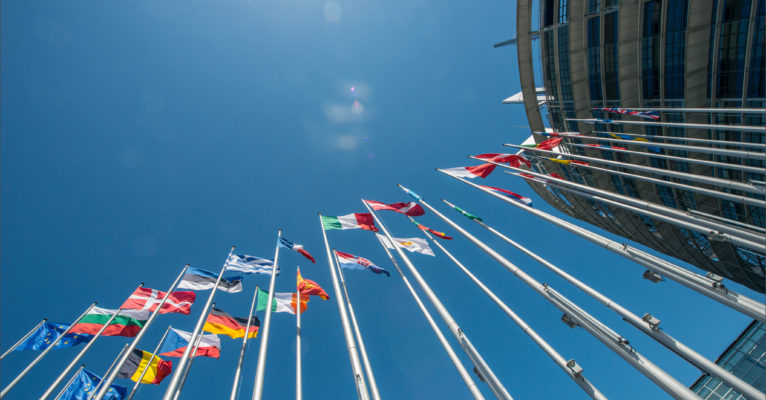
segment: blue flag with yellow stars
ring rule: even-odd
[[[69,324],[64,324],[45,322],[14,350],[17,351],[30,349],[35,350],[44,350],[68,328]],[[53,348],[56,349],[70,347],[89,341],[93,336],[86,334],[81,334],[69,333],[62,338]]]
[[[59,400],[88,400],[93,396],[98,385],[101,381],[100,377],[83,368],[66,389]],[[127,388],[125,387],[113,384],[109,389],[104,397],[104,400],[119,400],[124,399],[127,395]]]

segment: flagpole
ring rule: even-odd
[[[109,374],[113,369],[115,365],[122,356],[126,353],[126,349],[130,346],[126,342],[116,357],[102,376],[102,378],[99,382],[94,388],[94,389],[88,396],[87,400],[92,400],[97,395],[99,390],[102,386],[104,382],[103,377]],[[110,387],[110,385],[106,387]]]
[[[44,318],[29,331],[20,339],[15,343],[0,356],[0,360],[4,359],[7,355],[14,351],[22,343],[28,338],[39,328],[48,320]]]
[[[62,382],[69,373],[102,334],[111,323],[119,314],[121,310],[117,310],[100,329],[80,351],[48,388],[39,399],[41,400],[45,400],[52,395],[57,386]]]
[[[521,318],[511,309],[465,266],[441,244],[432,237],[426,230],[422,232],[429,239],[464,273],[500,308],[562,369],[565,373],[593,399],[606,400],[606,397],[588,380],[582,375],[582,371],[575,371],[571,366],[578,365],[572,360],[567,360],[562,356]],[[410,216],[411,221],[415,222]]]
[[[77,377],[82,370],[84,369],[85,365],[81,364],[77,371],[73,374],[69,380],[62,388],[59,392],[54,399],[54,400],[58,400],[64,393]]]
[[[236,246],[232,246],[208,298],[205,305],[202,310],[193,332],[190,338],[190,344],[184,352],[176,368],[176,372],[173,376],[163,396],[163,400],[173,400],[183,371],[188,363],[192,348],[191,344],[193,343],[197,335],[200,334],[219,284],[226,269],[226,266]],[[162,305],[171,292],[182,278],[188,266],[188,264],[173,284],[165,297],[157,308],[152,318],[158,313]],[[102,398],[98,398],[95,400],[102,400]],[[126,355],[123,359],[127,359]],[[140,332],[143,333],[144,329]]]
[[[492,392],[498,399],[505,400],[513,399],[485,361],[474,347],[463,330],[459,326],[456,321],[449,313],[445,307],[420,274],[414,265],[399,246],[394,246],[394,249],[407,266],[410,272],[414,277],[432,304],[455,337],[461,345],[464,351],[487,382]],[[393,239],[387,228],[382,222],[375,211],[362,199],[364,205],[373,216],[385,235],[391,243],[396,243]]]
[[[672,263],[654,256],[625,244],[621,244],[576,225],[544,212],[521,204],[466,180],[444,173],[446,175],[484,192],[526,212],[530,213],[566,230],[582,238],[594,243],[647,268],[654,273],[661,274],[687,287],[761,322],[766,322],[766,305],[729,289],[725,289],[709,278],[694,273]]]
[[[590,133],[603,134],[609,134],[616,133],[622,136],[627,136],[666,141],[678,141],[690,143],[700,143],[717,145],[722,146],[727,146],[766,149],[766,145],[759,143],[729,141],[683,137],[654,135],[649,135],[632,133],[597,131],[593,131]],[[578,138],[581,136],[589,136],[580,134],[579,132],[575,133],[559,132],[558,135],[563,136]],[[549,132],[534,132],[533,133],[545,136],[552,136]]]
[[[297,305],[296,310],[296,400],[302,400],[302,371],[301,348],[301,293],[297,289],[297,284],[296,286]]]
[[[251,326],[254,309],[259,289],[259,285],[256,285],[254,293],[252,298],[250,310],[248,316],[248,321],[246,326],[245,335],[244,335],[239,357],[238,362],[234,376],[234,380],[230,397],[230,400],[236,400],[237,398],[240,383],[241,371],[248,340],[249,330]]]
[[[339,285],[338,279],[327,237],[322,221],[322,214],[319,213],[320,226],[322,229],[328,263],[334,288],[335,297],[338,305],[340,315],[351,366],[359,400],[369,400],[369,396],[356,345],[349,323],[348,316],[346,308]]]
[[[371,398],[374,400],[380,400],[380,395],[369,360],[359,326],[348,293],[344,277],[340,263],[337,257],[337,254],[334,250],[333,253],[338,270],[338,275],[347,305],[350,319],[359,348],[361,358],[366,374],[370,391]]]
[[[395,259],[388,249],[376,234],[376,238],[388,256],[394,266],[399,273],[408,289],[418,305],[448,356],[454,365],[475,400],[485,400],[473,379],[462,363],[452,347],[443,334],[426,307],[399,266]]]
[[[613,300],[607,297],[569,274],[540,256],[519,244],[482,221],[473,220],[478,224],[542,265],[615,312],[628,322],[699,369],[721,380],[749,399],[763,398],[764,394],[752,386],[672,337],[658,328],[660,321],[654,318],[651,314],[647,314],[642,318],[626,309]],[[445,200],[446,204],[452,204]]]
[[[727,130],[758,133],[766,133],[766,128],[762,126],[730,125],[720,124],[709,124],[662,122],[635,121],[627,120],[612,120],[590,119],[571,119],[567,118],[566,121],[579,122],[594,124],[599,123],[604,124],[627,125],[658,126],[676,128],[686,128],[712,130]]]
[[[194,361],[195,361],[197,356],[196,353],[205,331],[199,333],[193,342],[193,348],[190,354],[190,359],[183,372],[181,380],[179,382],[178,387],[176,391],[174,396],[174,400],[178,400],[184,385]],[[210,306],[215,308],[215,302]],[[181,374],[180,370],[178,373]]]
[[[146,365],[143,369],[141,374],[136,382],[133,387],[131,391],[125,400],[131,400],[136,393],[139,388],[141,381],[144,377],[156,355],[160,348],[164,342],[168,334],[172,327],[170,324],[159,341]]]
[[[274,297],[275,279],[278,266],[278,259],[280,247],[279,244],[282,233],[281,228],[278,231],[277,243],[275,251],[274,262],[267,300],[267,305],[264,317],[263,329],[262,330],[260,347],[257,365],[252,400],[261,400],[263,393],[265,370],[265,366],[267,357],[269,333],[272,311],[272,306]]]
[[[640,111],[652,111],[678,113],[680,112],[697,113],[731,113],[735,114],[758,113],[762,113],[766,112],[766,109],[762,108],[639,108],[630,107],[629,110]],[[590,110],[599,110],[599,108],[593,108]]]
[[[88,306],[82,314],[62,333],[51,343],[14,378],[0,393],[0,399],[6,396],[11,389],[38,363],[58,344],[77,322],[79,322],[98,302],[94,302],[89,306]]]

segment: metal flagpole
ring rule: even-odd
[[[656,140],[671,141],[680,141],[690,143],[701,143],[722,146],[726,146],[763,149],[766,150],[766,145],[759,143],[729,141],[683,137],[655,135],[648,135],[632,133],[613,132],[603,131],[592,131],[592,133],[601,134],[611,134],[615,133],[621,136],[626,136],[637,137]],[[578,132],[559,132],[557,135],[576,138],[583,136]],[[547,132],[542,132],[536,131],[532,133],[548,136],[554,136]],[[585,136],[589,138],[593,136]]]
[[[4,359],[5,357],[16,349],[40,327],[48,320],[44,318],[29,331],[20,339],[15,343],[0,356],[0,360]]]
[[[183,372],[182,377],[179,382],[178,387],[176,391],[174,396],[174,400],[178,400],[184,385],[194,361],[195,361],[197,356],[196,353],[199,346],[202,338],[204,334],[203,330],[195,339],[193,343],[193,348],[190,354],[189,362]],[[215,302],[210,306],[215,308]]]
[[[705,372],[721,380],[749,399],[764,398],[765,394],[755,388],[685,345],[664,332],[659,327],[660,321],[648,313],[642,318],[626,309],[611,299],[570,275],[535,253],[527,249],[482,221],[473,220],[479,225],[490,231],[504,241],[530,257],[604,305],[614,311],[631,324],[693,365]],[[451,205],[448,201],[443,200],[446,204]]]
[[[113,369],[118,361],[126,353],[126,349],[130,346],[126,343],[116,357],[102,376],[102,377],[108,375]],[[99,390],[102,386],[104,382],[103,377],[95,387],[93,391],[88,396],[87,400],[92,400],[97,395]],[[108,389],[111,385],[107,386]]]
[[[414,265],[398,246],[394,246],[394,249],[407,266],[410,272],[414,277],[441,317],[460,344],[466,354],[474,364],[476,368],[485,379],[493,394],[499,399],[507,400],[512,398],[505,388],[485,361],[472,344],[467,336],[454,319],[424,279],[419,273]],[[382,222],[375,211],[370,208],[366,201],[362,200],[362,202],[368,210],[371,213],[385,235],[391,243],[396,243],[387,228]],[[422,198],[417,199],[422,202]]]
[[[296,311],[296,400],[302,400],[302,371],[301,348],[301,302],[300,293],[297,289],[297,284],[296,286],[296,296],[298,297]],[[298,270],[299,273],[299,267]]]
[[[628,110],[641,111],[675,112],[674,113],[680,112],[697,113],[740,113],[744,114],[749,113],[762,113],[766,112],[766,109],[760,108],[634,108],[632,107]],[[594,108],[591,110],[599,110],[598,108]]]
[[[173,376],[163,396],[163,400],[172,400],[178,388],[179,383],[182,378],[182,373],[185,369],[191,355],[192,348],[191,344],[196,340],[197,335],[201,334],[201,331],[210,309],[219,284],[226,269],[227,264],[236,246],[232,246],[218,276],[204,307],[201,311],[200,316],[197,322],[190,338],[190,342],[180,359],[176,368],[176,372]],[[174,288],[183,276],[184,270],[171,287],[168,293]],[[158,312],[162,304],[160,304],[154,314]],[[163,300],[163,302],[167,299],[167,295]],[[95,400],[102,400],[101,397]]]
[[[140,386],[141,382],[149,368],[151,364],[165,340],[168,334],[172,327],[170,324],[162,336],[154,350],[153,349],[152,355],[143,369],[138,379],[134,385],[126,400],[131,400],[138,390]]]
[[[252,298],[250,310],[248,315],[248,319],[240,353],[234,377],[234,380],[230,397],[230,400],[236,400],[240,384],[241,371],[243,362],[248,340],[249,330],[252,324],[252,319],[257,296],[259,289],[259,285],[256,285],[254,293]]]
[[[473,236],[457,224],[445,216],[421,199],[420,203],[474,244],[552,304],[565,313],[561,320],[572,320],[626,361],[674,398],[689,400],[698,399],[697,395],[670,375],[639,354],[628,342],[624,337],[618,334],[592,316],[548,285],[539,283],[525,272],[496,252],[490,247]]]
[[[338,306],[350,361],[359,400],[369,400],[369,396],[368,391],[355,341],[350,328],[347,311],[338,282],[338,279],[327,237],[322,221],[322,214],[319,213],[320,226],[322,230],[331,277],[333,283],[335,296]]]
[[[539,210],[521,204],[466,180],[444,173],[446,175],[478,189],[511,205],[541,218],[549,222],[641,265],[656,273],[661,274],[693,290],[762,322],[766,322],[766,305],[728,289],[723,288],[719,283],[709,278],[698,275],[679,266],[654,256],[625,244],[621,244],[617,242]]]
[[[559,366],[563,371],[593,399],[601,399],[605,400],[606,398],[595,386],[582,375],[582,371],[574,360],[567,360],[562,356],[521,318],[496,295],[474,275],[441,244],[437,241],[427,232],[423,230],[423,234],[429,239],[456,265],[500,308]],[[415,221],[410,217],[410,221]]]
[[[45,400],[52,395],[55,389],[64,379],[68,374],[80,360],[88,350],[92,347],[95,342],[118,315],[123,310],[117,310],[109,319],[81,350],[47,389],[40,398],[40,400]]]
[[[376,238],[386,253],[396,269],[400,274],[406,286],[415,300],[444,349],[471,393],[474,399],[479,400],[483,400],[484,398],[470,374],[465,368],[452,347],[443,334],[426,307],[406,277],[393,256],[377,234]]]
[[[370,389],[370,395],[373,400],[380,400],[380,395],[369,360],[366,349],[350,299],[347,289],[343,273],[336,253],[333,250],[333,255],[335,259],[338,270],[338,275],[347,305],[350,319],[359,348],[360,354],[367,378]]]
[[[0,393],[0,399],[6,396],[11,389],[38,363],[58,344],[77,322],[85,316],[97,303],[93,302],[77,319],[75,319],[73,323],[69,325],[66,330],[53,341],[12,380]]]
[[[734,225],[747,230],[756,231],[766,235],[766,229],[761,227],[722,217],[710,214],[696,210],[689,209],[688,212],[692,214],[696,215],[702,218],[714,220],[725,224]]]
[[[593,124],[598,123],[622,125],[620,124],[631,125],[656,126],[679,128],[705,129],[708,130],[731,130],[745,132],[766,133],[766,128],[762,126],[729,125],[719,124],[707,124],[685,123],[661,122],[636,121],[626,120],[612,120],[590,119],[571,119],[567,118],[566,121],[581,122]]]
[[[54,399],[54,400],[58,400],[64,393],[77,377],[82,370],[83,370],[85,366],[83,363],[71,377],[69,380],[62,388],[59,392]]]
[[[259,400],[262,398],[264,377],[265,373],[265,365],[267,356],[269,333],[272,311],[276,274],[278,266],[278,259],[280,247],[279,244],[282,232],[280,228],[278,231],[277,243],[275,252],[274,261],[267,300],[267,306],[264,316],[264,320],[261,337],[261,341],[255,377],[254,389],[252,396],[252,400]]]

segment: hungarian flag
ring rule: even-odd
[[[140,383],[159,384],[167,376],[172,372],[172,361],[163,361],[160,357],[156,356],[152,357],[152,353],[136,349],[131,352],[131,353],[119,371],[117,376],[123,378],[128,378],[137,382],[146,368],[146,372],[141,379]]]
[[[324,300],[328,300],[329,298],[328,294],[315,282],[307,279],[303,279],[300,272],[300,268],[297,271],[297,291],[302,295],[314,295],[319,297]]]
[[[316,262],[312,255],[305,250],[304,250],[302,245],[294,243],[283,237],[280,238],[279,246],[285,248],[295,251],[302,255],[308,259],[313,263],[317,263]]]
[[[368,213],[355,213],[337,217],[333,216],[322,216],[321,219],[322,225],[324,230],[328,230],[339,229],[343,230],[348,229],[362,229],[370,231],[377,232],[378,228],[374,224],[374,220],[372,215]]]
[[[535,148],[543,150],[552,150],[553,148],[558,146],[562,140],[562,138],[560,137],[554,137],[549,139],[548,139],[536,145]]]
[[[93,308],[75,324],[74,324],[68,333],[74,333],[95,335],[104,325],[109,324],[101,335],[108,336],[116,336],[135,337],[149,318],[150,312],[143,310],[113,310],[96,307]],[[119,313],[110,323],[109,320],[119,311]]]
[[[479,185],[479,186],[493,191],[494,192],[505,196],[522,203],[531,207],[532,205],[532,200],[528,198],[507,190],[489,186]]]
[[[159,351],[160,355],[175,357],[182,357],[191,340],[192,333],[171,328]],[[195,354],[190,355],[193,357],[200,356],[215,358],[219,358],[221,346],[220,339],[217,335],[213,334],[202,335],[198,344]]]
[[[393,211],[407,215],[412,217],[421,216],[425,214],[424,210],[421,206],[414,202],[403,203],[403,202],[388,204],[372,200],[365,200],[367,204],[375,210],[388,210]]]
[[[506,162],[512,167],[519,167],[523,164],[528,166],[526,167],[531,167],[531,162],[523,156],[513,154],[501,153],[487,153],[478,155],[475,157],[488,161],[492,161],[498,163],[502,163]]]
[[[448,236],[444,233],[442,232],[436,231],[423,225],[416,222],[416,221],[412,220],[412,221],[416,226],[422,230],[429,232],[434,235],[442,239],[447,240],[452,240],[453,238]]]
[[[487,176],[495,169],[496,165],[490,163],[486,163],[478,166],[447,168],[449,169],[442,169],[440,170],[450,175],[455,177],[472,179],[478,177],[484,178]]]
[[[204,331],[216,334],[223,334],[235,339],[244,337],[248,321],[247,318],[234,317],[223,311],[217,308],[212,308],[203,327]],[[260,326],[260,322],[256,316],[251,317],[251,325],[248,334],[248,338],[256,338]]]
[[[120,308],[125,309],[132,309],[150,311],[154,311],[168,293],[157,290],[143,287],[139,287],[134,292],[122,305]],[[169,313],[173,313],[190,314],[190,310],[191,304],[196,300],[196,293],[189,291],[179,291],[175,292],[171,292],[160,310],[160,314]]]
[[[384,269],[375,265],[370,261],[364,258],[356,256],[346,253],[335,250],[334,251],[340,263],[340,266],[346,268],[351,269],[368,270],[376,274],[384,274],[390,278],[390,273]]]
[[[274,293],[271,310],[274,312],[286,312],[291,314],[295,314],[299,300],[298,294],[294,293]],[[267,308],[269,292],[259,289],[257,300],[257,311],[265,311]],[[301,313],[305,312],[309,299],[309,295],[305,294],[300,294],[300,309]]]

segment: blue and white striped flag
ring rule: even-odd
[[[236,271],[249,274],[272,274],[273,266],[274,264],[272,260],[262,258],[249,255],[231,255],[226,264],[226,271]],[[277,276],[279,273],[279,268],[277,268]]]

